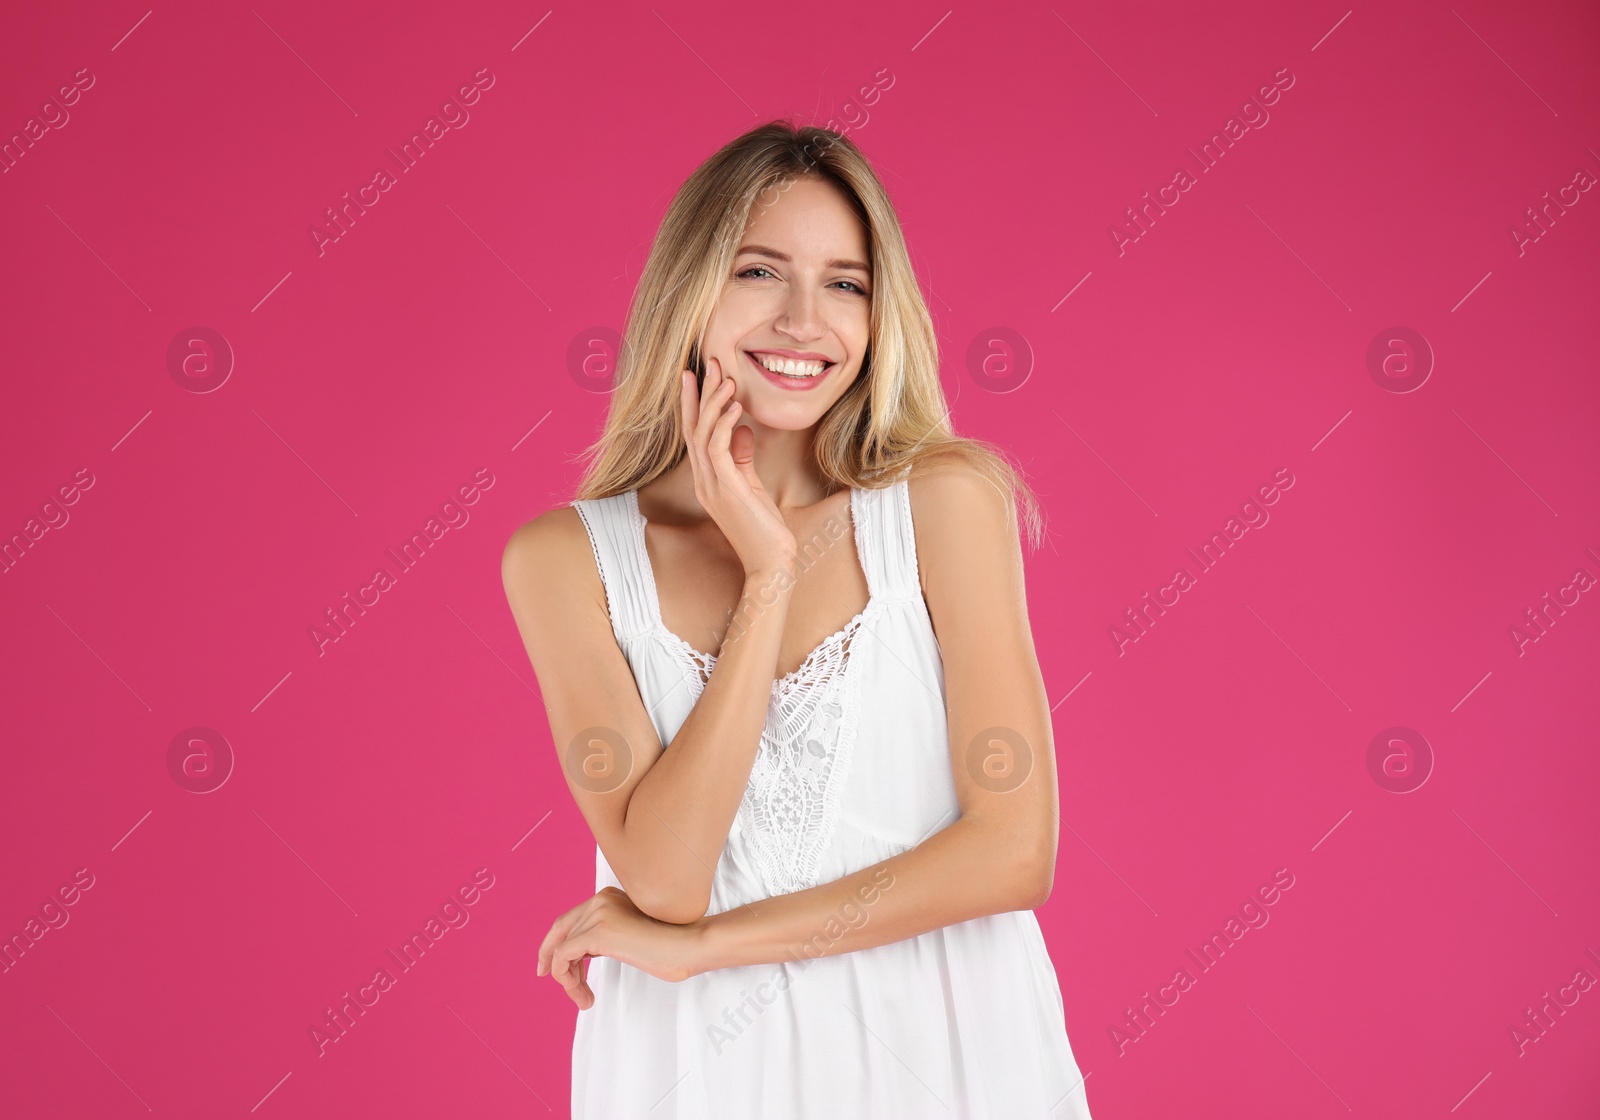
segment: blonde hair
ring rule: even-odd
[[[957,458],[973,466],[1022,507],[1030,544],[1037,548],[1043,529],[1038,502],[1019,472],[995,444],[954,434],[940,379],[936,333],[911,264],[900,224],[882,182],[854,143],[837,131],[773,120],[735,138],[699,166],[677,191],[660,225],[633,296],[619,352],[611,399],[601,436],[578,456],[588,461],[575,498],[600,498],[640,487],[675,466],[686,452],[680,414],[681,370],[698,369],[705,332],[755,206],[770,207],[795,181],[810,178],[836,186],[866,228],[872,273],[869,343],[860,375],[817,423],[813,446],[819,472],[838,486],[872,489],[896,480],[904,468],[915,473],[936,461]]]

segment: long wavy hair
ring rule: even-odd
[[[726,144],[696,169],[675,194],[660,225],[630,305],[602,434],[577,457],[587,462],[575,499],[601,498],[643,486],[676,465],[686,452],[680,412],[681,370],[702,370],[700,353],[713,311],[755,207],[770,208],[793,183],[810,177],[837,187],[867,229],[872,279],[868,345],[860,375],[815,425],[813,449],[819,472],[837,486],[871,489],[894,482],[907,467],[914,473],[934,462],[957,458],[972,465],[1021,507],[1031,547],[1039,547],[1043,519],[1035,495],[1002,451],[992,443],[954,434],[940,378],[936,331],[912,267],[901,226],[883,184],[855,143],[834,130],[775,121],[756,127]]]

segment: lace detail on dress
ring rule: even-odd
[[[864,626],[881,611],[881,602],[871,598],[866,608],[813,650],[794,672],[774,682],[767,719],[736,818],[749,835],[765,883],[774,895],[792,893],[816,884],[816,869],[831,838],[837,818],[840,795],[853,753],[859,718],[859,675],[851,671],[851,649]],[[660,632],[673,645],[693,684],[696,703],[716,662],[716,655],[697,650],[663,627]]]
[[[859,719],[859,674],[850,671],[850,653],[868,616],[866,610],[816,650],[797,674],[780,681],[739,811],[742,826],[749,831],[764,881],[774,894],[792,893],[816,884],[816,870],[833,833],[838,813],[840,795],[853,753]]]
[[[817,869],[832,837],[859,723],[860,675],[851,652],[863,630],[886,607],[878,574],[883,551],[876,511],[870,515],[862,502],[881,500],[882,494],[867,496],[853,491],[850,508],[856,554],[868,584],[867,606],[810,652],[796,670],[773,682],[766,720],[736,820],[749,837],[763,880],[773,895],[789,893],[814,885]],[[652,630],[682,669],[696,704],[716,664],[718,655],[698,650],[664,625],[645,539],[643,517],[632,492],[635,559],[647,597]]]

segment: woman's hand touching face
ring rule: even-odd
[[[682,425],[697,498],[735,549],[748,575],[770,575],[782,570],[794,573],[798,551],[796,539],[754,469],[755,442],[752,430],[737,424],[743,406],[733,397],[737,387],[733,378],[724,375],[720,360],[710,357],[703,385],[696,391],[695,376],[689,369],[682,372],[681,401]]]

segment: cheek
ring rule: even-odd
[[[841,331],[842,337],[846,338],[853,353],[864,356],[871,342],[870,320],[864,310],[858,320],[850,323],[849,327]]]
[[[758,328],[773,315],[772,299],[764,292],[747,288],[731,287],[724,290],[719,299],[712,319],[737,336],[742,333]]]
[[[748,331],[750,312],[736,294],[725,293],[718,299],[706,328],[706,343],[713,353],[720,349],[730,349],[736,347],[739,338]]]
[[[838,399],[850,391],[861,379],[861,372],[859,368],[847,378],[836,379],[830,397],[830,401]]]

